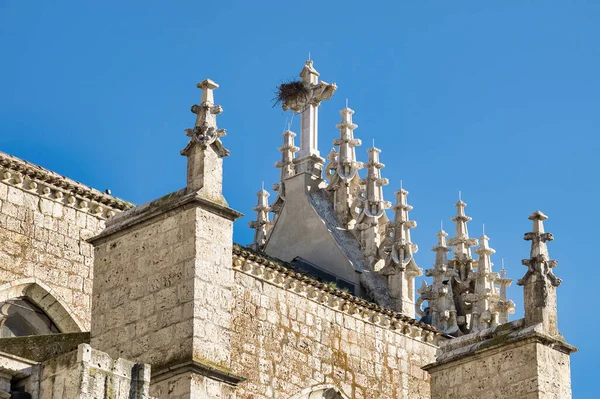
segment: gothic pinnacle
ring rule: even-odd
[[[524,239],[532,242],[531,245],[530,258],[522,261],[523,265],[527,266],[527,271],[524,277],[518,280],[517,284],[524,287],[525,321],[526,326],[541,324],[544,331],[551,336],[558,335],[556,299],[556,288],[563,282],[552,273],[558,262],[550,259],[546,243],[553,240],[553,234],[545,232],[543,223],[548,217],[541,212],[537,211],[528,217],[533,223],[533,231],[525,234]]]
[[[257,214],[256,220],[249,222],[249,228],[255,229],[254,240],[250,247],[258,251],[263,249],[267,239],[270,227],[269,214],[270,208],[268,202],[269,193],[264,188],[264,182],[263,187],[257,194],[258,200],[257,205],[253,209]]]
[[[186,129],[186,133],[191,139],[181,154],[187,157],[187,188],[200,193],[205,198],[219,203],[226,204],[222,194],[222,158],[228,156],[229,152],[222,144],[220,138],[225,135],[225,129],[218,129],[216,116],[224,111],[222,107],[214,104],[214,89],[219,87],[214,81],[207,79],[197,85],[202,91],[201,105],[193,105],[190,110],[197,115],[195,124],[192,129]]]
[[[355,112],[346,106],[346,108],[342,109],[340,112],[342,119],[341,123],[335,126],[340,130],[340,138],[334,140],[333,145],[339,147],[339,154],[336,172],[342,180],[346,182],[352,179],[356,175],[358,170],[362,167],[362,163],[357,162],[355,146],[356,147],[361,145],[361,140],[354,138],[353,132],[358,126],[352,122],[352,116]]]
[[[513,314],[515,309],[515,305],[513,301],[509,300],[507,296],[507,289],[511,284],[513,280],[506,277],[506,270],[504,267],[504,259],[502,259],[502,268],[500,272],[500,276],[495,281],[500,287],[499,299],[498,303],[499,317],[499,324],[503,324],[508,322],[508,314]]]
[[[562,281],[553,274],[552,269],[558,265],[557,261],[549,259],[549,254],[546,242],[554,239],[553,234],[545,232],[543,223],[548,217],[540,211],[537,211],[528,217],[533,223],[533,231],[525,234],[524,239],[532,242],[530,254],[530,259],[526,259],[521,262],[526,266],[528,266],[528,270],[525,276],[517,282],[518,285],[525,285],[532,275],[536,275],[548,281],[555,287],[560,285]]]
[[[436,247],[431,248],[431,252],[432,251],[436,253],[434,269],[441,269],[446,267],[448,262],[447,255],[451,250],[448,247],[446,243],[446,237],[449,235],[442,228],[436,235],[438,238]]]
[[[276,162],[275,166],[280,169],[280,179],[279,183],[273,186],[273,190],[277,190],[280,198],[285,199],[285,185],[284,181],[294,175],[294,164],[293,166],[294,154],[300,149],[294,145],[294,137],[297,135],[293,132],[287,129],[282,135],[284,139],[283,145],[277,149],[282,153],[282,157],[281,161]]]
[[[491,255],[495,254],[496,251],[489,246],[489,237],[485,235],[485,231],[479,239],[479,247],[473,251],[479,256],[478,265],[478,272],[483,273],[490,273],[492,270],[492,265],[490,258]]]
[[[214,143],[218,138],[226,135],[225,129],[217,129],[216,116],[223,112],[223,108],[219,105],[214,105],[214,96],[213,91],[220,86],[210,79],[207,79],[196,85],[202,90],[201,105],[192,105],[191,112],[197,115],[195,125],[193,129],[186,129],[186,134],[194,140],[198,142],[204,148]],[[223,156],[228,155],[228,153]]]
[[[448,244],[454,247],[454,259],[459,260],[466,260],[472,258],[470,248],[478,244],[477,239],[469,238],[467,224],[473,218],[466,216],[465,211],[466,203],[462,201],[461,195],[459,193],[459,200],[455,205],[457,208],[457,214],[451,220],[456,223],[455,237],[449,240],[448,239]]]
[[[369,162],[365,165],[367,168],[367,177],[360,182],[365,185],[366,196],[363,211],[366,216],[377,219],[384,214],[385,209],[387,209],[392,205],[388,202],[384,201],[383,196],[383,187],[389,183],[387,179],[381,177],[381,170],[385,165],[379,161],[379,155],[382,151],[374,146],[368,150],[369,156]]]

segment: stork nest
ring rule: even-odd
[[[291,81],[285,82],[279,85],[276,90],[275,96],[273,99],[273,107],[278,106],[276,105],[284,104],[289,101],[296,102],[304,102],[308,101],[309,91],[301,80],[293,80]]]

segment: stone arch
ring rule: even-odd
[[[35,278],[25,278],[8,283],[0,286],[0,303],[17,298],[26,298],[41,309],[52,321],[60,331],[62,333],[80,332],[84,331],[83,325],[66,303],[47,285]]]
[[[330,385],[323,385],[319,386],[306,389],[290,398],[291,399],[349,399],[349,397],[340,390],[334,386]]]

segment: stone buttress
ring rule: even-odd
[[[106,230],[91,240],[95,248],[91,346],[108,354],[150,364],[152,368],[150,395],[158,399],[206,397],[207,388],[227,398],[241,378],[230,373],[230,334],[233,299],[234,275],[231,264],[233,221],[242,215],[229,208],[222,194],[222,158],[229,154],[220,141],[225,132],[217,127],[216,117],[223,109],[214,103],[213,90],[219,86],[209,79],[197,85],[202,89],[202,104],[191,107],[197,118],[194,128],[185,130],[191,141],[182,152],[188,159],[186,188],[120,214],[107,222]]]

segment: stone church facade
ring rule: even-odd
[[[435,264],[424,272],[432,282],[416,289],[414,279],[423,272],[413,257],[418,249],[409,236],[416,223],[409,218],[408,192],[400,186],[393,204],[383,198],[384,177],[377,147],[368,148],[368,163],[358,162],[353,109],[341,110],[340,135],[326,159],[318,151],[318,105],[332,97],[337,86],[319,80],[319,74],[309,60],[302,70],[299,81],[281,88],[282,107],[301,115],[300,147],[295,146],[295,132],[284,131],[276,199],[270,204],[267,190],[259,190],[253,241],[248,247],[233,243],[234,221],[242,215],[229,207],[222,193],[222,168],[226,166],[225,130],[216,125],[222,107],[214,103],[214,91],[219,85],[208,79],[197,85],[202,91],[201,103],[192,107],[197,123],[187,133],[191,140],[181,154],[187,157],[187,187],[138,207],[10,155],[0,154],[0,398],[75,399],[173,398],[302,399],[378,398],[433,399],[470,398],[571,398],[569,355],[576,350],[558,332],[555,292],[561,281],[552,272],[558,263],[549,257],[547,245],[554,237],[543,229],[546,216],[538,210],[529,217],[534,227],[524,237],[531,242],[531,254],[523,262],[527,271],[518,282],[524,291],[525,318],[509,322],[515,304],[506,297],[506,287],[512,283],[504,271],[494,273],[488,236],[469,238],[464,201],[457,202],[454,238],[441,229],[437,239]]]

